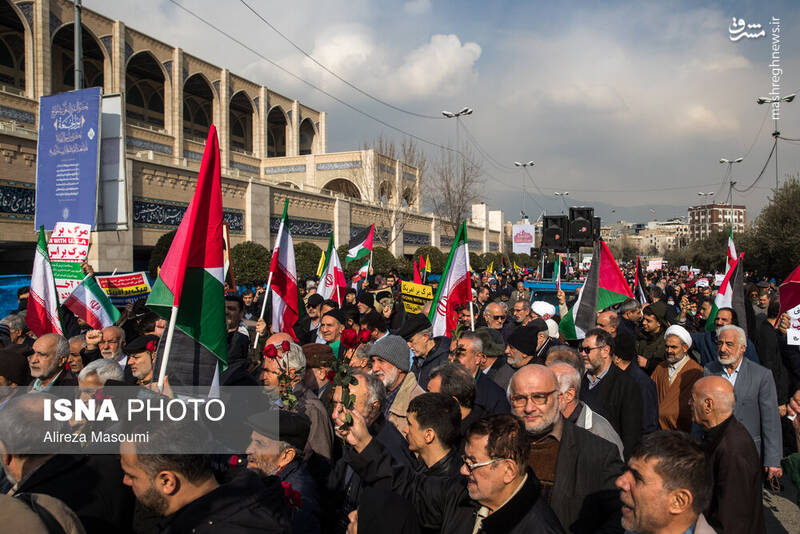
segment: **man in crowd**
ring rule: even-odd
[[[344,316],[340,310],[338,308],[329,310],[323,314],[320,322],[319,331],[319,336],[322,340],[321,342],[328,344],[337,358],[343,354],[345,348],[340,346],[340,339],[346,320]]]
[[[128,359],[127,364],[131,372],[137,381],[135,385],[145,386],[150,384],[153,379],[153,367],[159,338],[154,335],[143,335],[136,338],[126,347],[128,355]]]
[[[586,372],[581,385],[580,397],[592,410],[601,414],[609,421],[619,435],[624,445],[624,453],[626,458],[630,456],[631,452],[641,438],[642,414],[641,394],[634,380],[623,371],[612,363],[613,341],[610,335],[602,329],[590,329],[586,334],[581,347]]]
[[[315,342],[320,343],[318,336],[318,331],[320,324],[322,306],[324,301],[323,297],[315,293],[308,297],[306,308],[306,314],[299,319],[294,328],[295,333],[300,343],[305,344]]]
[[[242,294],[242,298],[244,307],[243,318],[247,320],[256,321],[260,313],[260,309],[259,309],[255,300],[255,296],[254,292],[250,289],[246,289]]]
[[[423,389],[418,385],[414,374],[409,372],[408,344],[399,336],[389,335],[374,343],[368,353],[371,360],[371,373],[382,382],[386,390],[386,399],[383,415],[403,434],[407,423],[407,411],[409,403],[412,399],[424,393]]]
[[[548,346],[551,342],[549,337],[546,323],[541,319],[535,319],[529,323],[529,326],[515,329],[509,337],[507,343],[506,352],[508,364],[516,370],[526,365],[533,363],[544,363]]]
[[[489,414],[502,413],[509,413],[510,409],[504,390],[493,381],[484,375],[481,369],[484,364],[485,356],[483,352],[482,340],[479,334],[475,332],[466,332],[456,341],[456,345],[450,356],[450,360],[460,362],[476,381],[476,397],[475,402],[483,406]]]
[[[484,285],[478,289],[476,299],[476,303],[478,308],[479,316],[475,316],[476,323],[480,318],[482,321],[483,317],[484,311],[489,301],[490,296],[490,292],[489,287]],[[485,320],[482,324],[485,325]]]
[[[545,321],[552,318],[556,313],[555,306],[547,302],[543,301],[534,301],[531,305],[531,315],[532,319],[541,319]]]
[[[23,344],[19,344],[0,349],[0,410],[12,398],[22,394],[26,391],[26,387],[31,381],[28,357],[33,352],[31,348]]]
[[[430,476],[458,477],[461,463],[458,453],[460,438],[461,413],[457,401],[452,397],[439,393],[424,393],[410,401],[408,412],[408,423],[405,434],[410,451],[417,455],[419,462],[419,470]]]
[[[458,403],[461,415],[461,437],[465,436],[468,429],[473,423],[488,415],[484,407],[475,403],[476,389],[476,381],[460,363],[454,362],[446,362],[436,368],[432,371],[427,390],[432,393],[442,393],[455,399]]]
[[[225,295],[225,310],[227,326],[227,347],[228,363],[247,359],[250,339],[245,326],[244,331],[239,327],[243,325],[244,303],[240,295]]]
[[[637,329],[642,319],[642,314],[641,307],[638,301],[632,298],[629,298],[620,304],[618,308],[618,321],[617,330],[625,332],[635,337]]]
[[[360,293],[357,297],[357,307],[359,314],[364,315],[374,311],[375,301],[373,294],[365,291]]]
[[[711,503],[706,514],[707,521],[719,532],[758,534],[765,532],[762,499],[762,488],[761,462],[753,441],[746,429],[733,415],[735,403],[734,387],[723,377],[709,376],[695,382],[690,396],[693,419],[703,430],[702,438],[712,471],[714,484]]]
[[[648,374],[639,367],[635,351],[635,340],[625,333],[621,333],[613,339],[614,347],[612,362],[618,367],[624,371],[635,381],[640,392],[642,400],[642,433],[646,434],[658,430],[658,396],[655,384]]]
[[[718,334],[721,327],[729,325],[739,326],[738,317],[735,311],[732,308],[725,307],[718,309],[714,321],[714,331],[706,330],[692,334],[693,346],[700,355],[700,365],[705,367],[708,363],[713,362],[717,359],[718,350]],[[747,344],[744,356],[755,363],[759,363],[758,355],[756,353],[755,348],[751,341],[747,339]]]
[[[87,332],[87,353],[95,349],[99,349],[100,353],[103,358],[115,360],[123,369],[127,363],[127,356],[125,352],[125,346],[126,342],[124,330],[117,326],[109,326],[102,329],[100,342],[95,345],[90,342],[91,336]],[[91,356],[88,360],[95,359]]]
[[[596,327],[606,331],[614,338],[616,338],[619,324],[619,317],[617,313],[609,308],[598,313],[596,319]]]
[[[622,525],[626,530],[644,534],[678,533],[715,534],[713,530],[702,515],[711,500],[712,488],[711,475],[704,452],[687,434],[671,431],[659,431],[645,436],[632,454],[626,471],[617,480],[616,484],[619,489],[622,503]]]
[[[482,344],[484,356],[484,362],[481,367],[483,373],[492,380],[505,391],[512,375],[515,371],[507,362],[507,358],[505,352],[505,343],[500,332],[484,327],[476,329],[476,333],[480,336]]]
[[[389,334],[385,319],[377,312],[374,310],[360,316],[360,324],[362,329],[367,329],[370,333],[370,337],[373,342],[377,341]]]
[[[413,363],[410,371],[415,376],[420,387],[426,390],[431,371],[440,364],[447,360],[449,353],[450,339],[443,336],[434,338],[431,323],[425,314],[407,314],[405,322],[395,334],[405,339],[413,354]]]
[[[749,432],[763,461],[763,466],[768,478],[779,478],[783,475],[780,462],[782,455],[782,443],[780,418],[774,381],[769,370],[749,360],[744,357],[747,341],[745,331],[735,325],[725,325],[718,329],[718,359],[704,366],[704,376],[719,376],[724,378],[734,386],[736,400],[734,414]]]
[[[686,432],[691,432],[692,411],[689,405],[692,388],[695,382],[703,376],[703,369],[689,356],[688,352],[692,345],[692,337],[686,329],[678,325],[672,325],[665,331],[665,353],[666,359],[657,366],[652,375],[652,379],[655,383],[658,396],[658,405],[659,425],[662,430],[680,430]]]
[[[664,360],[664,342],[663,335],[666,328],[664,321],[651,306],[645,306],[642,311],[642,317],[641,328],[637,330],[636,343],[636,350],[639,365],[650,375],[657,365]]]
[[[531,315],[531,304],[529,300],[516,300],[513,305],[513,315],[515,324],[519,327],[527,326],[529,322],[533,319]]]
[[[563,419],[560,410],[560,396],[558,382],[554,373],[544,365],[532,364],[517,371],[509,384],[509,398],[515,415],[522,421],[531,440],[528,464],[543,486],[543,496],[549,503],[565,529],[574,533],[621,532],[619,511],[620,506],[614,482],[624,469],[617,449],[609,442]]]
[[[77,385],[77,380],[71,372],[64,368],[69,354],[69,343],[64,337],[53,333],[40,336],[33,344],[33,353],[28,358],[30,374],[34,381],[31,387],[31,391],[36,392],[46,391],[53,387]]]
[[[520,280],[516,282],[515,290],[511,292],[510,301],[515,303],[521,301],[530,302],[530,289],[525,288],[524,281]]]
[[[504,339],[508,340],[512,330],[506,323],[507,315],[505,305],[498,302],[491,302],[485,306],[483,313],[483,317],[488,328],[498,330],[502,334]]]
[[[85,341],[84,334],[74,336],[69,339],[70,351],[67,362],[69,366],[69,370],[75,373],[79,373],[82,368],[83,368],[84,364],[82,352],[86,345]]]
[[[315,393],[325,408],[326,412],[329,417],[332,411],[333,383],[330,376],[334,365],[335,360],[333,352],[329,345],[318,343],[306,343],[302,348],[306,361],[306,369],[305,376],[303,380],[306,387]]]

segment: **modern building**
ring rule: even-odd
[[[720,203],[709,204],[689,207],[688,212],[689,240],[695,240],[705,238],[713,231],[726,231],[732,226],[734,232],[744,232],[746,225],[746,207],[743,205],[732,205]]]
[[[443,235],[441,220],[422,211],[419,169],[371,150],[328,153],[327,114],[271,88],[238,75],[109,18],[86,8],[82,10],[82,32],[84,87],[101,87],[104,95],[122,94],[124,105],[122,136],[125,147],[124,218],[112,229],[93,232],[89,258],[99,271],[142,269],[159,237],[177,226],[192,196],[209,126],[216,125],[221,147],[223,209],[233,245],[250,239],[271,248],[285,199],[289,198],[289,216],[296,241],[310,241],[324,247],[332,231],[337,246],[368,225],[375,223],[377,244],[386,246],[397,256],[411,253],[422,244],[449,248],[454,236]],[[4,258],[0,272],[22,272],[33,256],[38,110],[39,97],[74,89],[74,4],[65,0],[0,0],[0,155],[0,252]],[[473,219],[467,222],[471,250],[482,252],[503,250],[502,213],[481,205],[473,209]]]

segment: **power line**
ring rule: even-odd
[[[760,126],[759,130],[749,148],[746,153],[742,157],[743,159],[747,157],[750,153],[755,145],[759,137],[769,115],[770,110],[769,105],[764,113],[764,117]]]
[[[755,179],[751,185],[743,189],[739,189],[732,185],[731,184],[731,188],[736,191],[742,193],[746,192],[752,189],[758,182],[764,174],[767,167],[772,157],[775,152],[777,145],[777,139],[776,139],[765,163],[760,173]]]
[[[371,94],[345,79],[320,62],[309,53],[302,48],[285,35],[266,19],[244,0],[239,1],[259,19],[281,37],[297,50],[326,72],[353,89],[372,100],[392,109],[399,112],[420,118],[440,120],[447,118],[440,115],[428,115],[418,113],[401,108]]]

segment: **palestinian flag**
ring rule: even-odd
[[[717,295],[712,306],[712,309],[706,322],[706,330],[711,331],[715,330],[715,320],[718,310],[722,308],[731,308],[736,312],[740,327],[747,331],[745,306],[743,253],[733,264],[725,276],[721,284]]]
[[[641,306],[645,306],[651,302],[644,288],[644,282],[645,278],[642,269],[639,257],[637,255],[634,285],[634,298],[638,301]]]
[[[28,327],[37,337],[50,333],[63,334],[59,311],[58,300],[54,278],[47,249],[47,241],[44,231],[44,226],[40,226],[39,234],[31,278],[30,289],[25,320]]]
[[[730,227],[726,254],[727,256],[725,272],[726,274],[733,266],[736,262],[738,257],[733,239],[732,232],[732,226]]]
[[[93,276],[89,275],[74,289],[64,302],[64,306],[86,322],[94,329],[99,330],[112,325],[120,318],[120,313],[97,283]]]
[[[346,262],[354,261],[368,256],[373,251],[374,224],[373,224],[351,239],[348,248],[348,253],[346,258]]]
[[[299,318],[298,299],[298,289],[293,242],[288,223],[287,214],[289,200],[287,198],[271,258],[270,273],[272,277],[272,316],[271,321],[273,333],[282,332],[287,333],[297,342],[293,327]]]
[[[595,326],[597,312],[633,297],[629,286],[621,272],[612,254],[603,240],[599,240],[595,246],[590,268],[585,281],[573,306],[559,324],[559,330],[564,334],[565,338],[570,340],[583,339],[587,331]]]
[[[216,129],[212,124],[206,143],[194,195],[182,219],[147,302],[147,306],[164,319],[170,320],[172,308],[177,307],[175,330],[167,370],[171,385],[210,385],[217,370],[217,363],[227,364],[226,323],[223,282],[223,239],[222,230],[223,218],[219,147]],[[160,367],[166,343],[160,343],[155,370]]]
[[[432,323],[434,336],[450,336],[458,321],[458,311],[472,301],[469,258],[466,223],[462,222],[450,251],[438,289],[429,313],[429,319]]]
[[[331,233],[326,254],[326,264],[319,282],[317,292],[325,299],[331,299],[337,302],[341,306],[344,299],[347,288],[346,281],[342,267],[340,263],[338,254],[334,246],[333,234]]]

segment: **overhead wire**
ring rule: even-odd
[[[777,145],[777,139],[776,139],[765,163],[760,172],[751,185],[743,189],[740,189],[731,184],[731,189],[741,193],[747,192],[753,188],[763,176],[772,157],[775,152]]]

